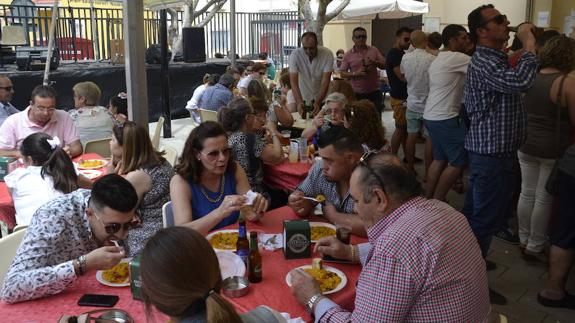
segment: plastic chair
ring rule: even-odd
[[[163,116],[162,116],[158,119],[157,123],[152,140],[153,147],[157,150],[159,147],[160,138],[161,132],[163,128],[164,120],[165,120]]]
[[[164,146],[163,149],[165,153],[164,157],[173,167],[176,164],[178,156],[178,152],[173,148],[169,146]]]
[[[20,224],[16,225],[13,229],[13,233],[19,231],[28,227],[28,225],[23,225]]]
[[[28,41],[25,32],[24,27],[19,25],[6,25],[2,27],[2,37],[0,41],[0,62],[0,66],[4,66],[3,52],[1,46],[24,46],[28,45]]]
[[[174,219],[172,206],[172,202],[170,201],[165,203],[162,207],[163,224],[163,228],[166,228],[174,226]]]
[[[0,240],[0,250],[3,250],[0,254],[0,290],[3,283],[4,277],[8,271],[13,260],[24,236],[27,230],[24,228],[5,237]]]
[[[200,113],[200,117],[202,122],[209,121],[213,121],[218,122],[217,117],[217,111],[208,110],[204,109],[199,109]]]
[[[103,158],[107,158],[111,157],[110,144],[111,138],[107,138],[103,139],[100,139],[86,142],[85,146],[84,153],[96,153],[99,155]]]

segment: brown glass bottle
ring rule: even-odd
[[[260,253],[259,254],[258,243],[257,232],[252,231],[250,234],[250,246],[248,262],[248,279],[250,283],[258,283],[262,281],[262,261]]]
[[[236,245],[236,253],[242,260],[247,267],[249,252],[249,240],[247,239],[246,224],[245,219],[241,215],[238,220],[239,225],[238,232],[238,239]]]

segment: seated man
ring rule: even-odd
[[[38,298],[60,293],[75,281],[77,277],[90,271],[108,269],[119,263],[124,256],[123,250],[113,244],[112,240],[120,240],[125,239],[136,218],[135,210],[138,199],[135,189],[129,182],[119,175],[112,174],[103,177],[94,183],[92,191],[80,189],[49,202],[38,209],[34,215],[5,279],[0,298],[7,303],[14,303]]]
[[[204,109],[208,110],[217,111],[223,106],[226,106],[233,98],[232,88],[233,88],[235,81],[233,75],[226,73],[219,78],[218,83],[213,86],[206,88],[202,95],[199,99],[197,104],[200,109]]]
[[[310,170],[307,177],[288,198],[288,205],[300,216],[307,216],[312,213],[316,203],[303,198],[306,197],[315,197],[319,195],[325,196],[325,204],[323,208],[324,217],[333,224],[344,224],[352,228],[352,233],[366,237],[366,232],[361,220],[354,211],[354,202],[349,193],[349,178],[364,152],[362,145],[357,136],[349,130],[340,126],[333,126],[320,134],[318,142],[319,152],[322,160],[315,163]]]
[[[359,216],[363,222],[368,233],[369,243],[357,245],[344,245],[334,237],[323,238],[316,245],[316,251],[338,258],[362,263],[362,271],[357,282],[354,311],[349,312],[322,295],[318,285],[312,277],[300,270],[292,274],[292,292],[301,305],[306,304],[317,322],[486,322],[490,311],[485,264],[476,240],[464,216],[445,203],[435,200],[427,200],[421,197],[422,189],[414,176],[410,174],[397,157],[383,154],[369,154],[362,158],[350,179],[351,193]]]
[[[65,111],[56,109],[56,92],[52,87],[44,85],[39,85],[32,90],[31,101],[31,105],[21,112],[9,116],[0,127],[0,156],[20,158],[21,157],[19,148],[23,140],[31,134],[38,132],[42,132],[52,136],[58,136],[63,142],[63,149],[72,157],[80,155],[83,149],[79,137],[79,133],[73,121]]]

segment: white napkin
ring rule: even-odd
[[[248,191],[248,192],[243,195],[247,198],[245,205],[252,205],[254,201],[257,196],[257,193],[256,193],[251,190]]]
[[[258,234],[258,238],[261,245],[265,250],[273,251],[279,249],[283,247],[283,235],[279,233],[275,233],[277,234]]]

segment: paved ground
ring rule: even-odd
[[[547,268],[543,265],[529,265],[522,259],[518,247],[505,244],[494,238],[488,259],[497,264],[497,269],[488,273],[490,285],[496,290],[508,298],[508,304],[504,306],[493,306],[494,312],[506,315],[510,323],[568,323],[575,322],[575,310],[564,310],[548,308],[539,305],[536,300],[537,293],[543,286],[547,273]],[[167,145],[175,148],[180,154],[187,137],[192,128],[190,118],[173,120],[172,125],[173,138],[166,139],[162,138],[160,146]],[[446,198],[457,210],[463,206],[464,195],[451,191]],[[385,111],[383,117],[388,139],[394,131],[394,125],[391,111]],[[573,269],[568,289],[571,293],[575,293],[575,271]],[[423,158],[423,144],[417,144],[417,157]],[[420,177],[424,175],[423,164],[416,165],[416,169]],[[156,129],[153,122],[150,126],[150,134]]]

